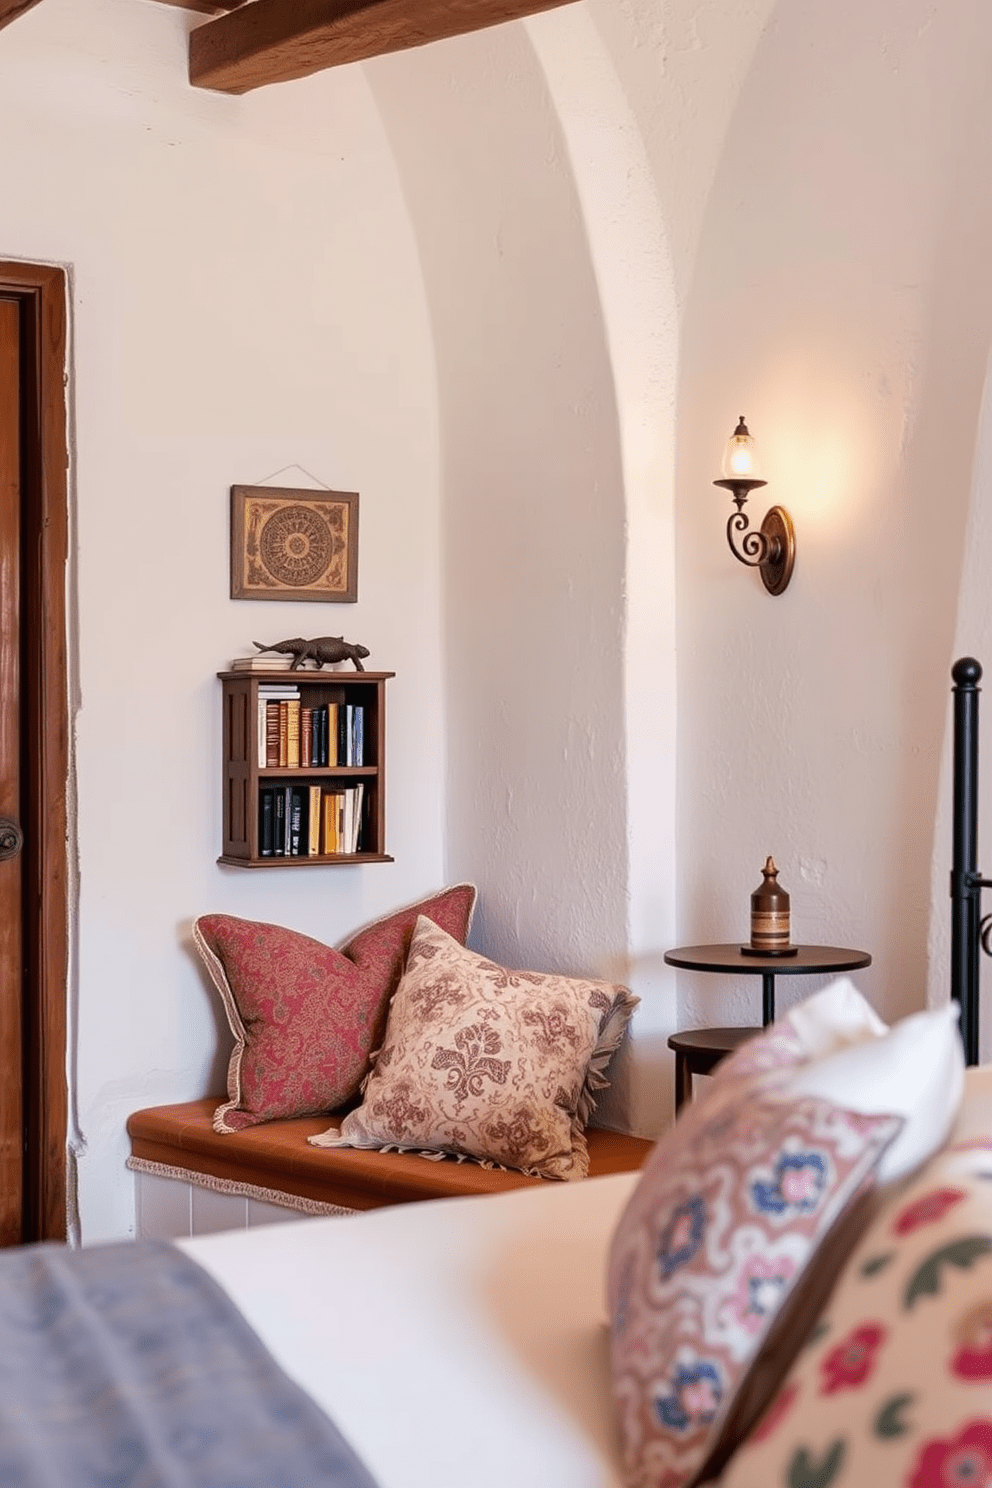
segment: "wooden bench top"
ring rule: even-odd
[[[211,1124],[218,1096],[192,1102],[150,1108],[133,1113],[127,1123],[133,1158],[237,1183],[244,1183],[352,1209],[366,1209],[444,1197],[494,1193],[549,1181],[517,1172],[483,1168],[474,1162],[432,1161],[415,1154],[314,1147],[306,1139],[327,1130],[335,1118],[327,1115],[269,1122],[237,1133],[218,1134]],[[652,1141],[591,1127],[586,1131],[592,1177],[639,1169],[653,1146]]]

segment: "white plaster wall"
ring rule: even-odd
[[[778,6],[757,47],[709,201],[684,322],[678,481],[680,917],[683,940],[732,940],[746,935],[748,898],[767,852],[774,854],[792,896],[795,938],[866,947],[876,965],[857,979],[887,1019],[924,1005],[931,912],[942,912],[951,847],[945,820],[935,821],[951,662],[969,627],[956,631],[974,452],[990,336],[990,138],[985,122],[992,19],[983,4],[889,0],[831,5],[795,0]],[[776,499],[792,511],[799,541],[795,577],[787,594],[774,600],[728,555],[723,534],[730,501],[712,487],[726,437],[742,411],[763,448],[770,486],[753,500],[758,515]],[[739,979],[729,991],[710,979],[685,975],[680,985],[683,1022],[753,1022],[756,984]],[[987,568],[968,577],[971,594],[987,593]],[[786,988],[782,1004],[812,988],[806,982]],[[931,975],[947,989],[946,962]]]
[[[604,970],[625,956],[628,876],[624,685],[624,482],[610,358],[580,208],[547,84],[522,26],[513,25],[370,64],[367,72],[397,159],[421,255],[437,359],[440,415],[445,657],[448,698],[448,873],[477,880],[482,890],[474,942],[510,964],[588,973]]]
[[[130,1227],[122,1120],[135,1105],[188,1096],[217,1081],[227,1043],[188,949],[188,919],[206,906],[268,916],[333,939],[364,917],[451,876],[475,876],[484,892],[476,940],[509,961],[622,976],[643,996],[632,1054],[601,1114],[612,1123],[653,1131],[671,1111],[667,1032],[676,1025],[671,976],[659,959],[674,933],[674,607],[673,480],[676,303],[669,241],[659,202],[667,201],[683,272],[726,114],[762,12],[749,6],[727,32],[677,3],[656,37],[645,3],[616,16],[578,6],[532,23],[233,101],[192,92],[183,82],[186,17],[132,0],[49,1],[5,35],[3,123],[31,145],[5,161],[11,206],[3,252],[70,264],[77,335],[79,780],[78,1093],[84,1233],[90,1239]],[[390,841],[397,868],[309,874],[302,895],[284,878],[216,869],[218,715],[212,673],[273,611],[226,601],[226,488],[232,480],[260,481],[280,473],[362,490],[362,602],[346,616],[379,663],[398,669],[390,706]],[[156,660],[153,676],[121,673],[116,640],[138,617]],[[430,297],[428,326],[411,233],[365,82],[387,125]],[[134,871],[132,802],[155,776],[141,819],[157,853]],[[692,158],[674,146],[691,96],[707,117]],[[451,729],[443,728],[439,629],[442,574]],[[431,337],[436,340],[443,415],[439,463]],[[662,116],[651,102],[658,65],[671,85]],[[289,629],[332,628],[319,608]],[[139,558],[119,559],[150,533],[155,541]],[[451,825],[445,874],[441,848],[445,805]],[[178,562],[182,590],[164,593]]]
[[[592,0],[531,18],[526,26],[555,105],[582,213],[613,373],[624,485],[625,549],[624,702],[627,822],[627,951],[614,971],[642,998],[628,1040],[613,1068],[611,1089],[601,1100],[600,1120],[645,1134],[656,1134],[671,1118],[673,1098],[668,1034],[679,1027],[674,972],[663,964],[663,951],[677,940],[675,469],[680,320],[704,208],[733,106],[772,0],[741,4]]]
[[[679,302],[725,126],[769,5],[724,6],[578,4],[478,36],[377,62],[367,69],[398,160],[424,267],[439,368],[444,519],[445,630],[449,697],[449,842],[451,873],[476,877],[483,889],[475,941],[509,962],[620,976],[642,997],[629,1044],[599,1116],[608,1123],[652,1133],[671,1118],[671,1059],[664,1040],[677,1025],[673,977],[660,958],[675,938],[675,598],[674,489]]]
[[[287,923],[327,941],[443,882],[444,730],[439,619],[438,448],[433,357],[419,266],[392,160],[360,68],[238,100],[196,92],[186,85],[185,13],[135,0],[48,0],[3,32],[0,66],[0,256],[68,264],[72,278],[74,428],[76,744],[80,889],[76,920],[78,1047],[74,1068],[83,1239],[129,1233],[134,1217],[123,1122],[131,1109],[217,1089],[227,1048],[213,998],[194,960],[187,931],[195,914],[214,909]],[[220,707],[215,671],[258,639],[342,631],[372,648],[371,665],[398,673],[389,687],[388,843],[395,865],[250,873],[216,866],[220,843]],[[228,488],[298,466],[330,487],[361,492],[359,603],[348,607],[231,602],[228,597]]]
[[[576,6],[531,18],[526,29],[554,103],[582,216],[612,371],[623,485],[624,571],[623,693],[626,770],[626,951],[612,966],[601,967],[633,989],[641,1000],[628,1040],[612,1065],[610,1089],[600,1097],[597,1120],[629,1130],[654,1133],[667,1123],[672,1109],[671,1060],[665,1041],[675,1026],[674,976],[661,959],[675,929],[675,727],[674,480],[674,415],[677,356],[677,314],[667,231],[643,139],[616,68],[588,6]]]

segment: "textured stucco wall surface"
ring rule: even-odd
[[[72,583],[79,890],[74,926],[74,1045],[70,1059],[83,1238],[127,1234],[134,1220],[124,1123],[129,1110],[222,1089],[229,1039],[188,938],[191,918],[212,909],[288,924],[331,943],[380,912],[436,887],[443,877],[443,718],[438,567],[437,429],[432,352],[418,263],[390,152],[360,69],[238,101],[193,91],[186,82],[186,13],[130,0],[47,0],[4,31],[0,48],[0,255],[66,264],[72,277],[74,557]],[[389,691],[389,844],[397,863],[373,868],[250,872],[221,868],[221,712],[217,671],[257,640],[333,632],[369,645],[374,665],[398,673]],[[228,599],[228,487],[275,478],[288,485],[318,483],[360,493],[359,602],[352,606],[269,604]]]
[[[935,818],[957,619],[990,327],[988,133],[981,124],[992,39],[990,16],[981,5],[889,4],[780,5],[760,40],[710,196],[684,326],[678,488],[679,578],[679,919],[686,939],[732,939],[746,932],[747,899],[766,853],[773,852],[792,895],[796,939],[865,946],[876,965],[858,981],[889,1020],[924,1004],[930,917],[944,913],[951,840]],[[721,534],[730,504],[711,487],[725,438],[742,410],[762,445],[770,484],[754,505],[783,501],[797,522],[798,556],[792,588],[774,601],[728,555]],[[722,993],[700,978],[684,979],[685,1020],[746,1021],[754,1014],[753,983]],[[933,974],[946,993],[946,964]]]
[[[671,1119],[672,1093],[667,1035],[678,1026],[674,976],[661,959],[676,937],[676,472],[679,321],[705,204],[734,100],[767,14],[767,3],[736,7],[591,3],[370,65],[367,71],[395,153],[424,267],[439,377],[448,742],[450,875],[475,877],[484,889],[475,940],[515,965],[545,965],[621,978],[643,998],[600,1119],[651,1133]]]

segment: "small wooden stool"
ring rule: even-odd
[[[668,1045],[675,1053],[675,1106],[677,1114],[684,1102],[692,1097],[692,1078],[694,1074],[708,1075],[725,1056],[762,1032],[761,1027],[747,1027],[706,1028],[689,1030],[668,1037]]]

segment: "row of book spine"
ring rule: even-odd
[[[259,688],[258,725],[258,758],[265,768],[359,767],[364,764],[364,710],[363,705],[333,702],[313,706],[304,705],[298,689]]]
[[[314,785],[262,787],[259,798],[259,855],[263,857],[275,856],[310,857],[333,854],[357,853],[361,850],[364,795],[364,783],[333,790]]]

